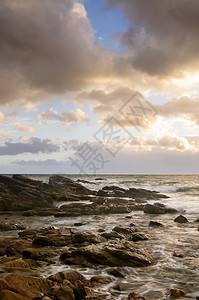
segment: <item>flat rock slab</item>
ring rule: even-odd
[[[97,246],[83,247],[73,250],[69,251],[64,251],[59,258],[67,264],[73,264],[91,267],[97,265],[120,266],[124,266],[139,267],[146,266],[152,263],[152,256],[146,251],[142,249],[136,244],[133,242],[122,240],[118,244],[118,241],[114,242],[110,242],[101,246]]]

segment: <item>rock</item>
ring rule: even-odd
[[[106,186],[101,189],[103,190],[109,190],[107,191],[111,190],[109,191],[116,191],[114,190],[118,191],[118,190],[122,192],[125,192],[126,190],[126,189],[118,187],[119,186]]]
[[[85,225],[86,223],[79,222],[75,222],[74,225],[74,226],[79,227]]]
[[[23,254],[23,259],[29,259],[37,261],[43,261],[52,263],[52,257],[56,256],[57,253],[51,249],[46,248],[44,249],[28,248],[24,250],[23,249],[22,256]]]
[[[186,294],[184,290],[176,288],[174,288],[170,290],[170,296],[175,298],[179,298],[180,297],[185,296],[185,294]]]
[[[91,277],[90,281],[92,286],[94,286],[104,284],[108,284],[112,282],[112,279],[108,276],[98,276],[100,275]]]
[[[3,300],[29,300],[31,299],[23,296],[21,296],[21,295],[5,289],[1,291],[0,294],[0,299]]]
[[[105,197],[109,196],[109,193],[108,192],[103,190],[99,190],[97,193],[97,196]]]
[[[158,203],[154,203],[156,204],[146,204],[143,209],[144,213],[153,214],[158,214],[171,213],[175,213],[178,211],[175,209],[166,207],[164,204]]]
[[[20,224],[11,224],[13,223],[9,224],[5,223],[0,223],[0,230],[3,231],[19,230],[21,230],[25,229],[25,226],[19,223]]]
[[[175,218],[174,222],[181,223],[187,223],[188,222],[187,218],[182,215],[179,215],[179,216]]]
[[[61,287],[57,288],[59,289],[54,289],[53,293],[56,298],[54,299],[67,300],[76,300],[75,297],[73,290],[73,289],[68,286],[63,286]]]
[[[76,300],[81,300],[85,299],[85,298],[87,295],[85,288],[83,284],[80,280],[78,280],[74,282],[73,286],[73,290],[75,297]]]
[[[0,196],[1,200],[0,203],[0,209],[8,211],[25,211],[34,209],[37,207],[54,207],[53,198],[51,197],[53,194],[52,188],[48,185],[39,181],[27,178],[27,177],[19,175],[13,175],[13,177],[5,176],[0,174],[0,187],[1,185]]]
[[[50,292],[52,288],[54,283],[51,281],[46,279],[35,277],[19,274],[7,273],[9,274],[2,274],[0,275],[0,279],[2,279],[12,288],[16,289],[19,294],[30,299],[41,296],[46,293]]]
[[[120,214],[127,213],[131,212],[131,210],[128,206],[118,205],[111,205],[113,206],[109,206],[107,210],[106,209],[105,213],[114,214]]]
[[[31,242],[22,240],[21,239],[13,238],[0,238],[0,255],[15,256],[19,256],[21,255],[23,250],[26,248],[31,246]]]
[[[63,283],[64,280],[67,280],[73,284],[74,282],[78,280],[84,283],[85,282],[88,280],[79,272],[75,270],[69,269],[55,274],[48,277],[49,280],[55,281],[59,283]]]
[[[93,192],[87,188],[80,184],[66,177],[58,175],[54,175],[49,178],[49,185],[54,189],[71,192],[72,193],[76,195],[82,194],[85,195],[89,195],[93,194]]]
[[[137,293],[133,292],[129,294],[127,300],[145,300],[145,298],[141,295]]]
[[[79,183],[80,181],[80,183],[91,184],[97,184],[95,182],[91,182],[86,180],[80,179],[79,179],[75,181]],[[96,179],[95,178],[95,180],[96,180]]]
[[[78,232],[74,233],[74,236],[73,234],[72,239],[73,243],[78,243],[80,244],[84,242],[88,242],[90,244],[95,244],[105,242],[105,238],[102,237],[99,233],[90,231],[88,232]]]
[[[124,193],[124,197],[130,197],[136,199],[143,199],[150,200],[164,198],[169,198],[168,196],[161,194],[160,193],[156,191],[152,191],[144,189],[130,188]]]
[[[2,266],[14,268],[29,269],[29,265],[24,261],[21,259],[17,259],[19,260],[13,260],[6,262],[0,264],[0,266]]]
[[[55,200],[59,202],[63,202],[66,201],[64,202],[71,201],[80,201],[81,199],[80,197],[74,194],[68,193],[69,194],[60,197]]]
[[[29,210],[25,211],[21,214],[24,216],[30,217],[28,216],[34,216],[36,214],[35,210]]]
[[[183,258],[184,256],[185,255],[181,252],[176,252],[176,250],[173,254],[174,257]]]
[[[101,246],[81,247],[77,249],[64,251],[60,256],[60,260],[65,262],[67,264],[74,264],[78,265],[91,267],[97,265],[120,266],[133,266],[131,267],[140,266],[146,266],[152,263],[152,258],[149,253],[142,249],[136,244],[132,242],[124,240],[121,240],[120,243],[113,241],[107,243]]]
[[[119,270],[115,269],[109,269],[108,268],[107,273],[115,277],[122,278],[124,278],[124,276]]]
[[[198,218],[193,222],[199,222],[199,218]]]
[[[132,236],[137,230],[136,228],[129,227],[115,226],[112,231],[117,233],[121,235],[124,238],[130,239]]]
[[[102,188],[104,189],[98,191],[97,194],[98,196],[115,197],[127,197],[135,199],[148,199],[146,200],[153,199],[168,198],[168,196],[161,194],[155,191],[152,191],[144,189],[130,188],[126,190],[117,186],[106,186]]]
[[[101,205],[105,203],[106,199],[107,198],[101,197],[93,197],[89,200],[92,202],[98,205]]]
[[[113,232],[104,232],[100,235],[103,237],[108,240],[117,239],[124,239],[124,236],[116,232],[112,231]]]
[[[131,234],[131,235],[129,239],[131,241],[139,241],[148,240],[148,236],[146,234],[140,233],[135,233]]]
[[[79,244],[85,244],[100,243],[105,241],[105,238],[100,235],[99,233],[91,231],[87,232],[82,232],[76,229],[72,228],[64,228],[66,229],[62,229],[40,232],[46,235],[40,235],[33,237],[33,240],[32,245],[38,247],[44,247],[49,246],[54,247],[73,246]]]
[[[162,227],[165,226],[161,223],[157,221],[150,221],[148,225],[150,227]]]

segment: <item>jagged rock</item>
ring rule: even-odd
[[[53,200],[51,196],[53,193],[52,188],[48,185],[39,181],[27,178],[27,177],[19,175],[13,175],[12,178],[8,176],[0,175],[0,183],[1,187],[0,196],[1,199],[0,208],[7,211],[21,211],[30,210],[36,207],[54,207]]]
[[[92,191],[80,184],[66,177],[58,175],[54,175],[49,178],[49,185],[54,189],[67,191],[77,195],[77,194],[90,195],[93,193]]]
[[[152,258],[150,254],[144,250],[139,248],[134,242],[130,242],[125,240],[121,240],[120,243],[114,241],[109,243],[102,246],[82,247],[77,249],[65,251],[61,254],[60,259],[67,264],[75,264],[85,266],[94,266],[100,264],[100,265],[119,266],[147,266],[152,262]]]
[[[187,223],[188,222],[187,218],[182,215],[179,215],[179,216],[175,218],[174,222],[181,223]]]

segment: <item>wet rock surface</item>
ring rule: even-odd
[[[152,214],[161,214],[172,213],[176,213],[177,211],[176,209],[168,207],[161,203],[157,203],[153,204],[146,204],[143,209],[145,213]]]
[[[120,243],[116,242],[111,242],[107,243],[101,247],[96,246],[88,247],[83,247],[73,250],[65,251],[60,255],[60,260],[68,264],[72,264],[84,266],[93,267],[96,265],[121,266],[126,266],[139,267],[148,265],[152,263],[152,258],[148,252],[143,250],[134,243],[129,241],[121,240]]]

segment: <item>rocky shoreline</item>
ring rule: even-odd
[[[33,216],[63,218],[71,217],[75,219],[80,216],[108,216],[114,214],[125,214],[126,219],[132,211],[142,211],[146,214],[155,215],[170,213],[176,213],[177,211],[160,203],[160,199],[168,197],[155,191],[134,188],[124,189],[117,186],[105,186],[99,190],[92,190],[85,187],[78,181],[74,181],[66,177],[58,175],[50,176],[48,184],[40,181],[31,179],[21,175],[15,175],[11,177],[0,175],[0,216],[7,215],[12,216],[17,215],[19,222],[0,222],[0,232],[5,234],[0,237],[0,300],[31,299],[55,300],[112,299],[117,299],[117,294],[121,292],[120,279],[126,277],[121,267],[146,268],[155,262],[152,253],[144,247],[144,242],[150,239],[150,235],[145,232],[138,226],[132,222],[127,225],[113,226],[108,232],[102,228],[97,231],[89,230],[85,231],[78,229],[82,224],[76,222],[74,227],[65,227],[59,228],[52,226],[40,228],[29,228],[20,222],[20,217],[28,218]],[[100,274],[87,278],[74,267],[96,269],[101,266],[106,266],[107,274]],[[58,260],[63,270],[48,276],[42,276],[42,269],[48,266],[54,265]],[[133,291],[119,299],[146,299],[141,295]],[[169,291],[171,297],[177,298],[186,295],[182,289],[174,289]],[[162,222],[150,221],[149,227],[163,227]],[[6,232],[15,231],[18,237],[6,236]],[[175,221],[183,223],[187,221],[181,216]],[[110,293],[106,293],[102,287],[109,286]],[[153,204],[147,202],[153,200]]]

